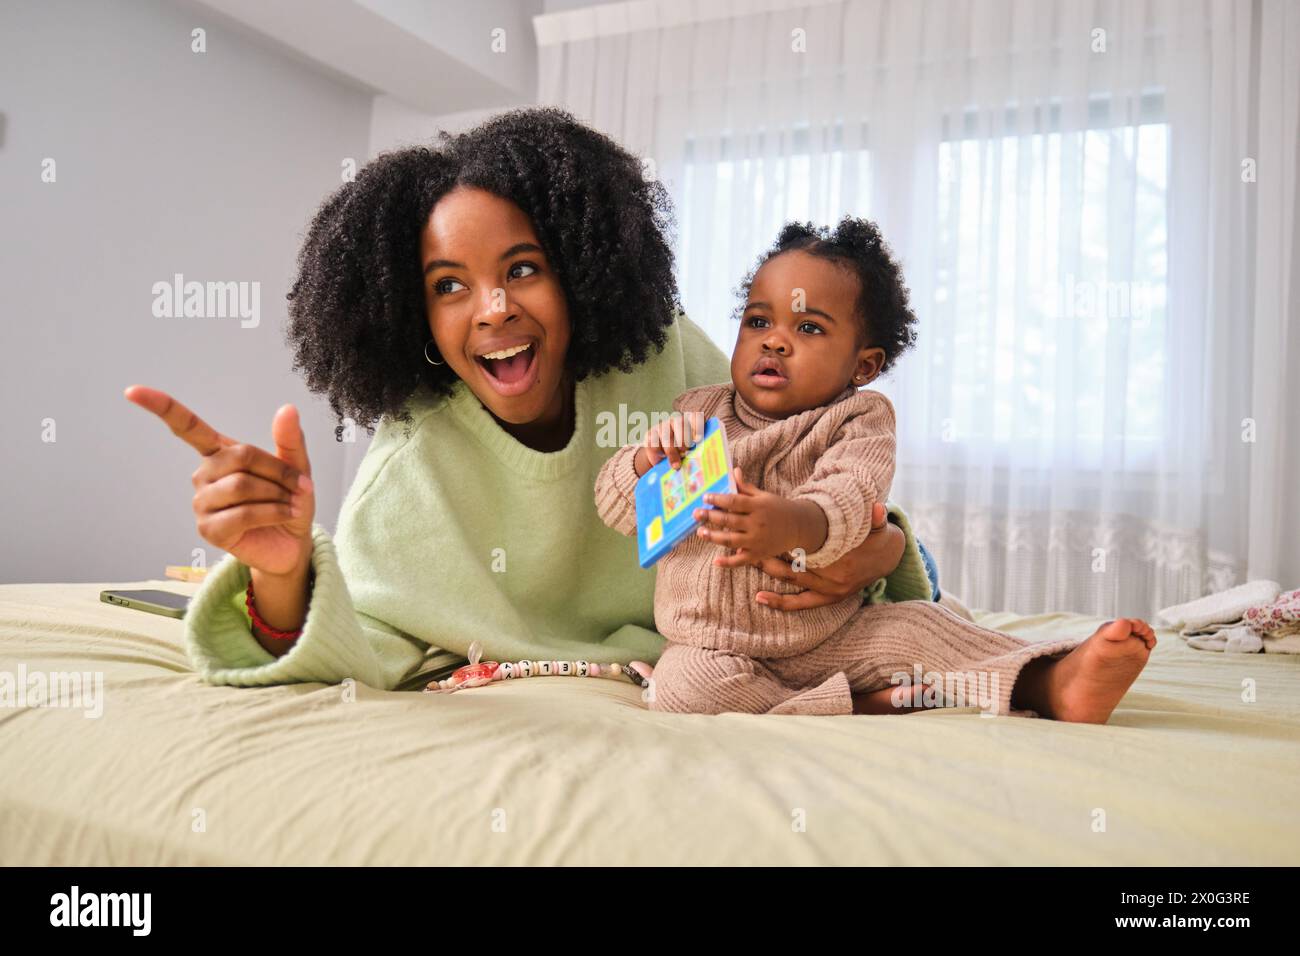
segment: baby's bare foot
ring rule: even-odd
[[[1104,724],[1145,665],[1156,640],[1153,629],[1141,619],[1119,619],[1107,623],[1055,664],[1045,676],[1046,709],[1044,715],[1062,721]]]

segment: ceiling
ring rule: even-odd
[[[242,33],[253,36],[337,78],[379,94],[387,94],[431,115],[535,102],[537,63],[532,17],[545,11],[548,5],[538,0],[271,0],[177,0],[182,5],[212,16]]]

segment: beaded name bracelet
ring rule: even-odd
[[[469,663],[455,670],[450,677],[429,683],[424,692],[448,692],[485,685],[494,681],[544,676],[599,677],[615,678],[625,676],[640,687],[648,686],[653,669],[650,665],[637,661],[626,664],[602,664],[585,661],[548,661],[526,660],[511,662],[480,661],[481,645],[476,641],[470,646]]]

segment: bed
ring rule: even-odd
[[[6,865],[701,864],[1300,864],[1300,658],[1283,654],[1227,655],[1190,649],[1166,629],[1146,670],[1106,726],[1068,725],[1039,719],[982,717],[973,707],[885,717],[682,716],[649,712],[634,685],[613,681],[539,678],[444,695],[313,684],[247,690],[207,686],[187,666],[180,621],[100,603],[103,587],[160,588],[192,593],[196,584],[147,583],[0,585],[0,671],[14,676],[79,671],[103,674],[102,715],[66,707],[0,706],[0,862]],[[1101,621],[1083,616],[975,612],[977,622],[1035,640],[1091,632]]]

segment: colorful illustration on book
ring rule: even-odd
[[[635,498],[638,524],[638,551],[641,567],[648,567],[693,531],[697,523],[691,516],[696,508],[711,508],[701,500],[706,493],[734,493],[725,430],[717,417],[707,420],[704,437],[684,455],[680,468],[673,469],[665,458],[638,479]]]

